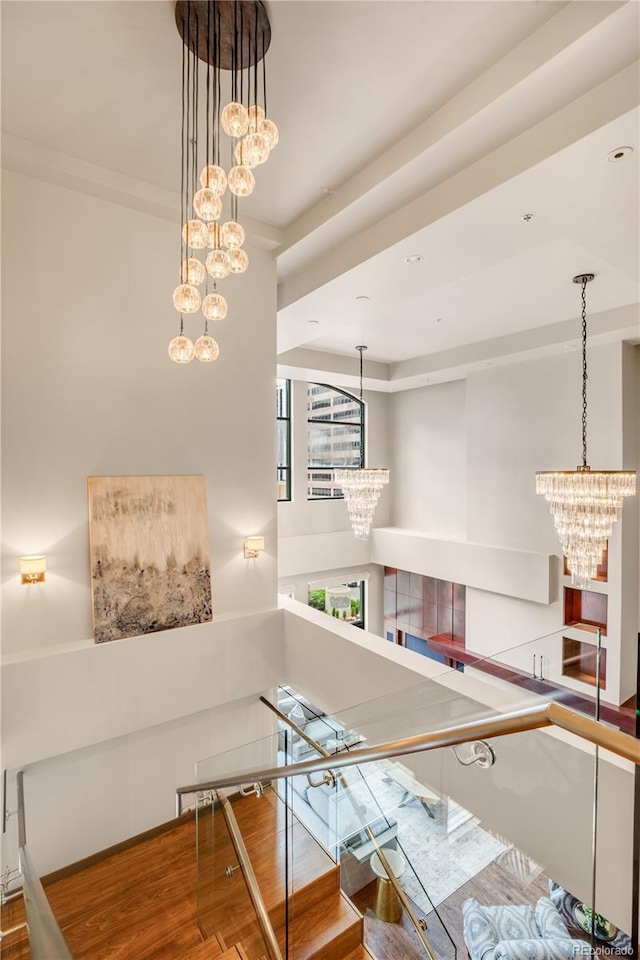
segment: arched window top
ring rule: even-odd
[[[356,397],[338,388],[327,384],[309,383],[307,395],[308,439],[308,499],[342,498],[342,491],[333,483],[333,470],[350,467],[364,467],[364,404]]]

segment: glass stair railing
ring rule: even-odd
[[[179,789],[178,794],[215,790],[233,808],[282,958],[349,957],[364,946],[379,960],[398,955],[405,960],[465,956],[471,939],[469,913],[476,904],[499,910],[510,905],[535,913],[539,901],[547,901],[566,925],[572,950],[590,952],[604,928],[584,929],[609,893],[602,884],[598,864],[610,857],[631,876],[631,852],[620,847],[625,833],[599,814],[598,797],[616,788],[623,808],[631,817],[633,784],[626,763],[640,764],[640,745],[633,738],[555,703],[537,703],[505,715],[487,716],[488,711],[447,689],[435,703],[424,701],[425,689],[414,689],[327,717],[287,689],[279,695],[278,731],[269,737],[198,763],[196,783]],[[204,870],[200,873],[199,921],[207,936],[225,934],[212,908],[214,899]],[[622,904],[614,905],[605,931],[619,952],[628,948]],[[215,858],[223,848],[225,827],[213,820],[206,856]],[[437,723],[430,734],[409,735],[406,728],[423,720],[426,712]],[[399,738],[369,745],[381,727]],[[271,956],[258,941],[248,960]],[[219,885],[230,880],[220,863],[213,870]],[[212,811],[200,808],[198,823]],[[199,861],[203,860],[199,828]]]
[[[399,921],[404,919],[402,939],[407,956],[456,957],[456,949],[438,915],[434,913],[431,925],[437,932],[440,948],[437,955],[429,942],[434,931],[428,930],[424,912],[433,913],[434,909],[427,892],[397,836],[397,822],[392,815],[393,803],[383,801],[384,792],[372,791],[359,766],[351,766],[332,775],[326,773],[324,777],[292,778],[294,792],[301,798],[298,804],[299,815],[304,816],[308,807],[320,813],[331,829],[330,839],[332,855],[340,865],[341,887],[346,894],[355,898],[363,879],[369,879],[374,873],[377,878],[377,895],[376,914],[382,919]],[[302,703],[298,702],[288,715],[278,709],[279,722],[287,729],[296,755],[311,752],[330,758],[337,752],[357,750],[361,740],[360,735],[341,727],[333,718],[314,717],[301,728],[291,717],[301,713]],[[421,907],[408,895],[408,889],[420,891]],[[309,751],[299,749],[305,743]],[[263,699],[273,711],[273,705]],[[309,827],[313,832],[313,822],[309,822]]]
[[[294,812],[294,783],[284,777],[272,785],[247,784],[225,797],[218,791],[211,806],[203,806],[201,801],[197,810],[198,861],[198,920],[204,936],[216,936],[221,943],[237,942],[249,960],[299,958],[324,955],[328,951],[337,958],[346,957],[362,946],[362,917],[341,893],[338,864]],[[212,768],[227,769],[234,763],[251,764],[256,756],[264,758],[268,754],[286,761],[290,745],[285,731],[258,742],[198,764],[198,775],[208,775]],[[250,867],[253,907],[247,914],[245,896],[243,906],[228,906],[241,882],[237,875],[246,871],[240,858],[232,862],[233,846],[229,846],[228,827],[222,814],[224,807],[233,816]],[[327,834],[324,839],[329,847],[333,844]],[[311,755],[317,759],[321,755],[313,750]],[[263,936],[255,936],[258,926]]]
[[[8,928],[0,930],[0,957],[28,957],[34,960],[73,960],[72,954],[52,910],[27,846],[24,788],[24,774],[19,770],[16,775],[18,866],[15,870],[7,869],[0,884],[0,904],[4,915],[5,907],[9,907],[8,913],[17,913],[17,922],[11,922]],[[21,890],[14,893],[7,892],[10,883],[19,877],[23,880]],[[28,938],[28,948],[24,938],[25,930]],[[4,787],[6,804],[6,778]]]

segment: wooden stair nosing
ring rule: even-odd
[[[341,959],[343,960],[377,960],[364,944],[361,944]]]
[[[190,950],[186,953],[182,954],[181,960],[218,960],[228,952],[223,950],[215,937],[212,937],[205,940]]]

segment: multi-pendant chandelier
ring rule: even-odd
[[[173,303],[180,316],[180,333],[169,343],[169,358],[178,363],[189,363],[194,357],[203,362],[213,362],[219,355],[219,346],[208,332],[208,323],[223,320],[227,314],[227,302],[217,285],[230,275],[244,273],[250,261],[243,247],[245,232],[238,219],[238,199],[251,195],[255,185],[254,169],[266,161],[280,139],[276,125],[267,115],[265,56],[271,40],[270,22],[261,0],[178,0],[175,9],[176,24],[182,39],[182,130],[180,282],[173,292]],[[185,317],[201,313],[205,329],[194,343],[185,333]]]
[[[593,274],[582,274],[573,278],[573,282],[582,286],[582,464],[572,471],[538,472],[536,476],[536,492],[545,496],[549,504],[571,576],[572,584],[584,589],[595,576],[614,523],[623,504],[623,498],[636,494],[636,473],[629,471],[592,471],[587,460],[587,356],[586,285],[595,278]]]
[[[334,482],[342,489],[347,506],[349,516],[356,539],[367,540],[375,511],[383,486],[389,482],[389,470],[385,468],[362,468],[345,468],[334,471]],[[355,348],[360,354],[360,404],[363,412],[363,352],[367,350],[367,346],[360,345]],[[360,433],[360,462],[364,463],[364,422],[362,421]]]

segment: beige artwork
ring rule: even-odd
[[[91,575],[95,642],[103,642],[212,620],[208,524],[205,478],[201,476],[89,477],[88,482]]]

